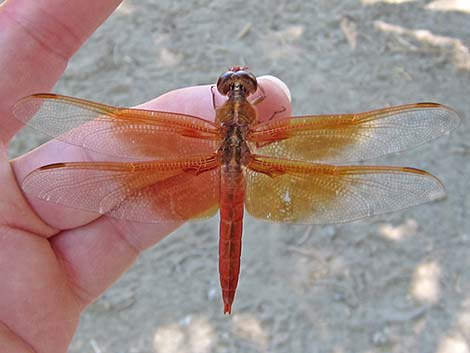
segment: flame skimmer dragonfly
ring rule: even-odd
[[[230,313],[239,277],[243,214],[245,208],[254,217],[267,221],[306,224],[340,223],[397,210],[440,198],[445,194],[443,185],[436,177],[424,171],[412,168],[388,166],[337,165],[341,163],[360,161],[411,148],[447,133],[458,125],[459,117],[451,108],[435,103],[417,103],[355,114],[304,116],[274,119],[259,123],[254,103],[247,100],[258,88],[256,77],[244,67],[234,67],[219,77],[216,88],[227,100],[217,110],[214,124],[198,117],[175,113],[113,107],[79,99],[51,94],[38,94],[23,98],[13,107],[16,118],[57,139],[106,155],[130,159],[124,162],[97,161],[89,162],[64,162],[42,166],[25,177],[21,186],[25,192],[52,202],[132,221],[153,223],[180,222],[210,217],[220,210],[219,271],[225,313]]]

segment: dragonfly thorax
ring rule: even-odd
[[[224,137],[218,151],[218,155],[222,164],[225,165],[230,166],[235,169],[240,168],[246,161],[250,153],[246,138],[249,128],[245,125],[239,125],[235,123],[227,123],[223,125]]]

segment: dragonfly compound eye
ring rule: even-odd
[[[227,71],[219,76],[216,86],[217,86],[217,90],[223,95],[227,95],[233,83],[233,78],[234,72],[232,71]]]
[[[255,93],[257,89],[257,80],[255,75],[251,72],[242,70],[235,73],[234,76],[236,76],[238,81],[244,87],[246,91],[249,95]]]

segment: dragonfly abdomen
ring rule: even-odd
[[[234,169],[224,165],[221,170],[220,183],[220,227],[219,250],[219,266],[220,280],[224,305],[224,313],[230,313],[238,281],[240,266],[241,247],[245,193],[245,179],[241,168]]]

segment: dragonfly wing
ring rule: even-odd
[[[369,216],[387,213],[440,198],[445,195],[444,187],[438,179],[424,171],[412,168],[359,166],[337,166],[296,162],[265,157],[255,157],[249,162],[247,170],[247,184],[246,207],[248,212],[255,217],[266,221],[311,224],[322,224],[347,222]]]
[[[41,199],[75,208],[109,215],[116,218],[147,223],[161,223],[208,218],[218,210],[218,161],[212,157],[183,161],[126,163],[110,162],[80,162],[51,164],[35,170],[24,179],[22,187],[25,192]]]
[[[433,103],[418,103],[355,114],[309,116],[286,118],[261,124],[256,127],[250,137],[254,152],[267,156],[320,163],[340,163],[364,160],[411,148],[436,138],[456,128],[460,120],[458,114],[453,110],[445,106]]]
[[[196,117],[183,114],[135,109],[118,108],[80,99],[52,94],[38,94],[23,98],[15,106],[13,112],[15,117],[19,120],[49,136],[68,143],[86,148],[93,151],[113,156],[143,160],[176,159],[194,155],[210,154],[216,150],[217,136],[217,130],[212,123]]]

